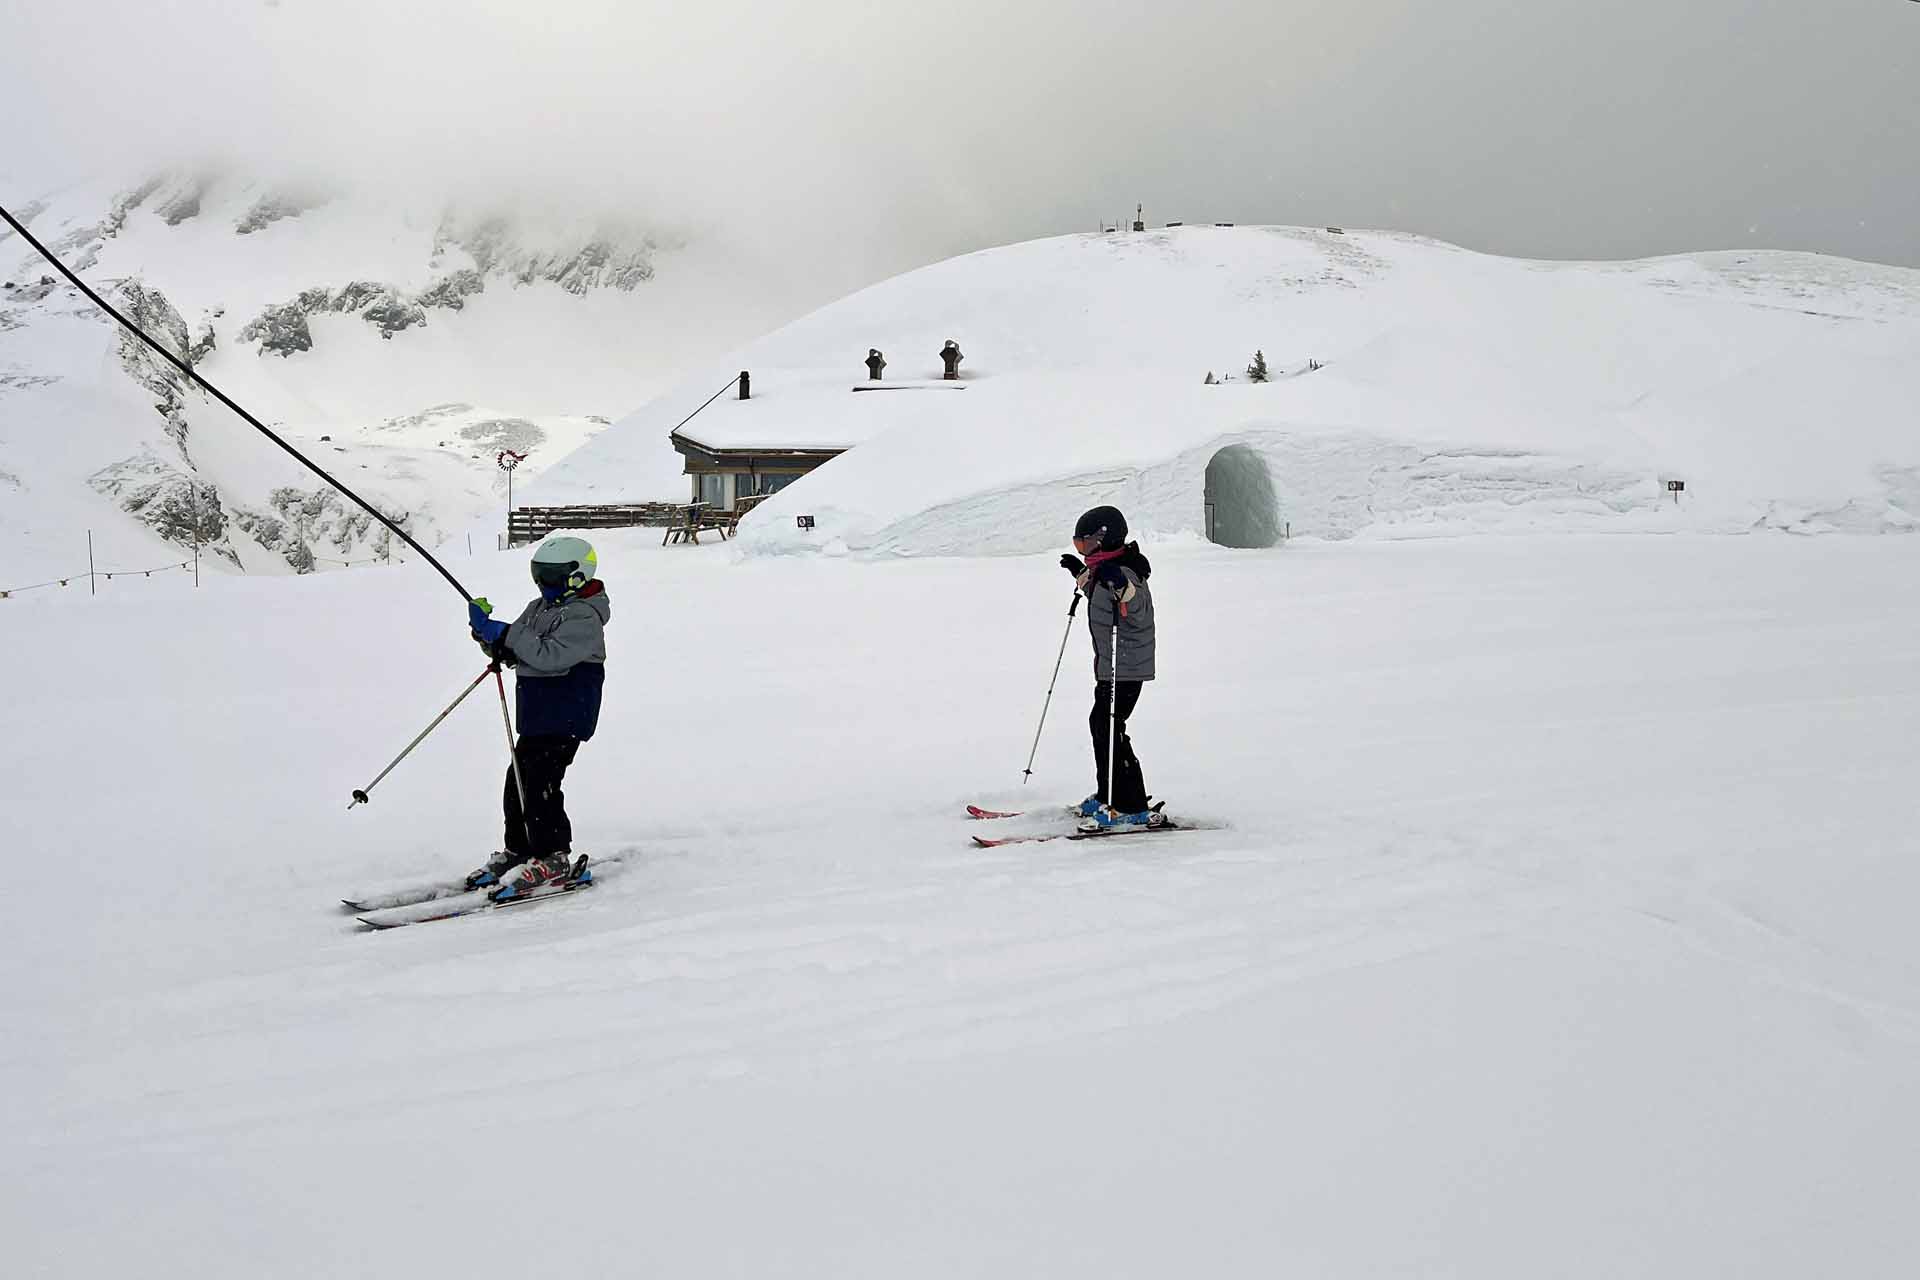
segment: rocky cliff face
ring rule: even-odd
[[[116,327],[119,358],[128,375],[156,397],[155,408],[167,422],[166,434],[186,457],[188,429],[184,409],[188,382],[180,371],[132,334]],[[127,317],[179,359],[190,362],[193,347],[183,318],[160,291],[135,280],[128,280],[112,293],[111,300]]]
[[[242,344],[258,343],[262,354],[270,352],[285,357],[312,349],[314,342],[308,318],[323,313],[357,314],[389,340],[398,332],[426,322],[426,308],[423,303],[387,286],[357,280],[336,292],[322,287],[307,289],[287,303],[269,307],[240,330],[238,337]],[[463,305],[456,294],[436,291],[434,305],[448,305],[445,299],[454,298],[453,309]]]
[[[239,341],[285,358],[313,349],[314,341],[309,318],[324,313],[358,314],[386,338],[429,322],[429,313],[435,309],[458,311],[495,281],[519,287],[547,281],[577,296],[605,288],[630,292],[654,278],[652,238],[637,234],[622,240],[604,232],[584,235],[565,248],[531,248],[522,243],[511,220],[496,217],[469,221],[448,213],[438,224],[429,265],[436,277],[426,289],[412,294],[376,281],[353,281],[337,289],[321,286],[309,288],[287,302],[269,306],[239,331]]]
[[[260,197],[235,223],[235,232],[240,235],[250,235],[284,219],[295,218],[326,203],[328,198],[325,194],[305,191],[275,190]]]
[[[219,489],[195,474],[190,449],[189,403],[202,395],[177,368],[133,335],[116,327],[118,357],[127,375],[154,397],[154,408],[162,420],[162,434],[171,447],[165,452],[150,446],[99,470],[89,480],[90,486],[162,538],[179,545],[202,544],[237,565],[238,557],[226,540],[226,518]],[[166,349],[191,365],[201,344],[190,340],[185,321],[163,293],[136,280],[127,280],[110,295],[115,306]]]
[[[309,573],[329,563],[341,565],[388,559],[397,551],[407,550],[391,531],[358,506],[346,502],[336,490],[324,487],[308,490],[290,486],[272,489],[263,508],[237,508],[233,522],[263,547],[282,556],[297,573]],[[388,515],[404,529],[407,525],[407,515]]]
[[[450,213],[440,220],[433,253],[438,261],[454,248],[471,257],[481,275],[505,279],[523,285],[547,280],[577,295],[604,288],[631,291],[654,278],[653,256],[657,247],[649,236],[601,230],[578,238],[576,243],[560,248],[531,248],[523,243],[512,220],[501,217],[466,219]]]
[[[150,449],[96,472],[89,482],[95,491],[118,502],[122,509],[167,541],[184,547],[197,543],[236,566],[240,560],[227,538],[228,519],[217,488],[177,462]]]

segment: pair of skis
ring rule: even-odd
[[[592,863],[595,874],[588,874],[588,856],[579,854],[566,876],[500,901],[491,900],[488,889],[467,889],[464,879],[439,881],[389,892],[341,899],[343,904],[367,930],[383,930],[520,907],[550,900],[587,888],[621,861],[618,853]],[[1196,829],[1163,819],[1146,825],[1121,825],[1097,830],[1015,835],[996,838],[973,836],[973,843],[982,849],[1065,839],[1079,841],[1128,837]],[[1027,817],[1026,811],[999,811],[968,804],[966,811],[970,819],[986,821]],[[1077,816],[1077,809],[1066,809],[1062,816]]]
[[[488,895],[498,886],[468,890],[464,879],[436,882],[387,893],[342,899],[343,906],[353,913],[360,924],[372,930],[383,930],[517,907],[545,901],[591,887],[597,878],[619,862],[618,854],[593,863],[593,873],[588,873],[588,855],[582,854],[576,857],[566,875],[497,902]]]
[[[1077,830],[1070,832],[1046,834],[1027,834],[996,838],[972,836],[973,843],[980,848],[995,848],[1016,844],[1044,842],[1061,839],[1074,840],[1093,840],[1185,830],[1189,829],[1160,816],[1160,806],[1156,805],[1152,811],[1159,820],[1141,825],[1126,824],[1092,830]],[[1025,811],[996,811],[969,804],[966,809],[969,818],[980,820],[999,820],[1025,816]],[[1078,809],[1067,809],[1066,814],[1078,816]]]

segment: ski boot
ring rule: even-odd
[[[543,886],[568,880],[573,870],[572,859],[566,851],[528,859],[517,875],[501,884],[488,895],[493,902],[504,902],[526,894]]]
[[[466,877],[465,884],[468,891],[498,885],[513,868],[525,861],[524,857],[508,851],[500,851],[493,854],[484,866],[472,872]]]
[[[1147,828],[1166,825],[1167,819],[1161,811],[1160,805],[1135,813],[1121,813],[1102,805],[1090,816],[1078,823],[1078,831],[1087,834],[1101,834],[1137,828]]]
[[[1095,819],[1106,807],[1097,792],[1087,797],[1077,805],[1069,807],[1069,813],[1084,819]],[[1157,813],[1162,806],[1158,804],[1152,804],[1150,796],[1148,813]]]

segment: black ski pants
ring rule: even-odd
[[[572,838],[571,825],[564,807],[562,780],[579,747],[579,738],[542,735],[521,735],[516,751],[520,772],[519,782],[526,791],[526,812],[523,819],[518,784],[511,764],[504,779],[504,848],[522,862],[531,857],[571,851]]]
[[[1141,767],[1127,732],[1127,722],[1139,699],[1144,681],[1097,682],[1089,722],[1096,758],[1097,794],[1104,803],[1108,800],[1108,760],[1110,731],[1117,731],[1114,753],[1117,775],[1111,795],[1112,808],[1127,815],[1147,809],[1148,795]],[[1117,710],[1117,727],[1110,723],[1110,707]]]

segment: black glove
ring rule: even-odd
[[[1071,554],[1063,554],[1059,562],[1061,567],[1077,578],[1085,571],[1085,565],[1079,558]]]

